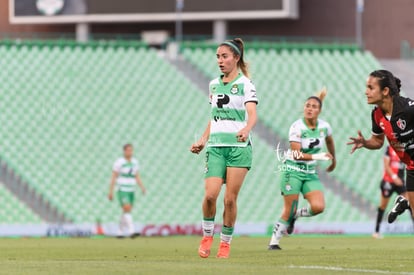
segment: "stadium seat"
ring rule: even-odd
[[[19,44],[0,42],[0,83],[3,121],[0,133],[1,156],[36,190],[74,222],[118,222],[120,210],[117,202],[108,202],[107,194],[112,164],[121,153],[123,143],[133,142],[141,167],[141,174],[148,191],[145,197],[138,192],[133,216],[136,221],[147,223],[198,223],[201,217],[200,204],[203,194],[204,157],[189,153],[188,148],[203,132],[209,112],[208,97],[153,50],[139,43],[80,44],[62,41],[58,43],[43,43]],[[260,120],[279,136],[286,138],[290,123],[301,116],[302,105],[306,98],[326,84],[329,92],[322,116],[332,123],[338,151],[338,169],[333,175],[352,190],[373,202],[377,201],[378,168],[381,154],[361,151],[351,158],[343,142],[359,128],[369,129],[369,107],[364,103],[363,92],[365,75],[377,64],[372,55],[349,49],[320,49],[309,46],[303,49],[296,46],[288,49],[271,45],[258,46],[246,53],[260,98],[259,111]],[[254,165],[246,180],[239,198],[240,211],[238,222],[273,222],[282,207],[282,198],[279,192],[275,145],[269,145],[254,134]],[[197,46],[187,47],[182,50],[183,56],[197,68],[211,78],[216,77],[215,47],[201,42]],[[326,214],[317,218],[322,221],[337,221],[339,212],[358,213],[354,207],[327,191],[327,203],[333,206]],[[352,220],[368,220],[364,215],[353,215]],[[218,202],[218,214],[223,209],[223,204]]]
[[[349,136],[355,135],[360,128],[367,137],[370,133],[370,111],[372,107],[367,105],[364,94],[365,85],[364,81],[370,72],[381,66],[370,52],[362,51],[351,45],[309,45],[301,46],[296,44],[276,50],[273,48],[261,47],[259,43],[253,44],[247,43],[245,57],[250,64],[252,79],[256,86],[260,100],[258,111],[260,120],[283,139],[287,139],[288,130],[291,123],[301,116],[303,104],[307,97],[312,95],[324,86],[328,88],[328,95],[325,101],[321,117],[329,122],[332,126],[336,146],[338,166],[332,175],[348,188],[376,207],[379,195],[378,189],[382,167],[382,151],[359,150],[352,157],[349,153],[350,147],[345,145]],[[182,51],[184,58],[210,78],[216,77],[219,72],[213,57],[215,52],[211,49],[193,48],[184,47]]]

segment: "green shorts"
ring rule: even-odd
[[[317,191],[315,190],[323,191],[323,186],[321,182],[317,173],[313,173],[309,174],[307,173],[289,170],[284,170],[286,171],[282,171],[281,177],[281,181],[280,186],[282,195],[289,195],[298,194],[302,193],[304,195],[312,191]]]
[[[121,206],[128,205],[132,205],[134,204],[135,196],[135,192],[129,192],[121,191],[117,191],[117,195],[119,202]]]
[[[238,167],[250,169],[252,164],[252,149],[251,145],[244,147],[207,147],[206,157],[205,178],[213,177],[217,177],[221,178],[225,180],[227,167]]]

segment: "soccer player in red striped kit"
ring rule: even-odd
[[[380,227],[384,212],[388,204],[390,198],[394,192],[398,195],[406,196],[406,190],[404,180],[405,171],[405,167],[404,163],[400,160],[396,152],[388,145],[386,148],[385,153],[383,157],[384,167],[383,177],[380,184],[381,194],[379,206],[377,210],[377,217],[375,227],[375,231],[372,236],[377,239],[381,239],[382,235],[380,233]]]
[[[351,141],[346,144],[353,145],[351,153],[360,148],[375,149],[380,149],[383,145],[384,141],[384,137],[386,137],[390,145],[395,151],[401,160],[406,166],[406,198],[400,195],[396,198],[394,206],[388,214],[388,222],[391,223],[395,221],[398,216],[411,207],[412,213],[414,209],[414,100],[400,96],[401,81],[390,72],[386,70],[376,70],[370,74],[367,80],[365,93],[367,98],[367,104],[377,105],[372,112],[372,134],[369,139],[365,139],[360,130],[357,137],[350,137]]]

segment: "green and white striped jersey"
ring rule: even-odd
[[[308,128],[303,118],[299,119],[292,124],[289,131],[289,142],[297,142],[301,144],[301,152],[293,152],[290,150],[288,151],[286,163],[289,168],[303,172],[311,173],[315,173],[316,160],[295,160],[293,155],[297,155],[301,153],[314,154],[319,153],[324,146],[326,137],[331,136],[332,132],[331,126],[325,120],[318,119],[316,128],[312,129]]]
[[[136,182],[136,178],[135,178],[139,170],[139,165],[137,159],[133,158],[129,161],[127,160],[123,157],[117,159],[113,166],[113,171],[118,173],[118,177],[116,181],[118,190],[120,191],[127,192],[134,192],[135,190]]]
[[[210,100],[212,110],[211,115],[210,138],[209,136],[208,147],[224,147],[228,146],[241,147],[247,146],[250,141],[250,137],[246,142],[238,142],[236,136],[238,131],[246,126],[248,117],[245,105],[248,102],[253,102],[258,103],[255,86],[253,84],[247,77],[240,73],[232,82],[224,84],[221,76],[211,81],[209,86]]]

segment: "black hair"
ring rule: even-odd
[[[401,80],[393,75],[390,71],[384,70],[378,70],[371,72],[370,76],[377,78],[378,80],[379,85],[381,89],[382,90],[388,87],[390,91],[390,95],[392,96],[396,95],[398,96],[400,92],[401,86]]]
[[[130,147],[133,148],[133,145],[130,143],[126,143],[128,144],[123,145],[123,149],[124,151]]]

